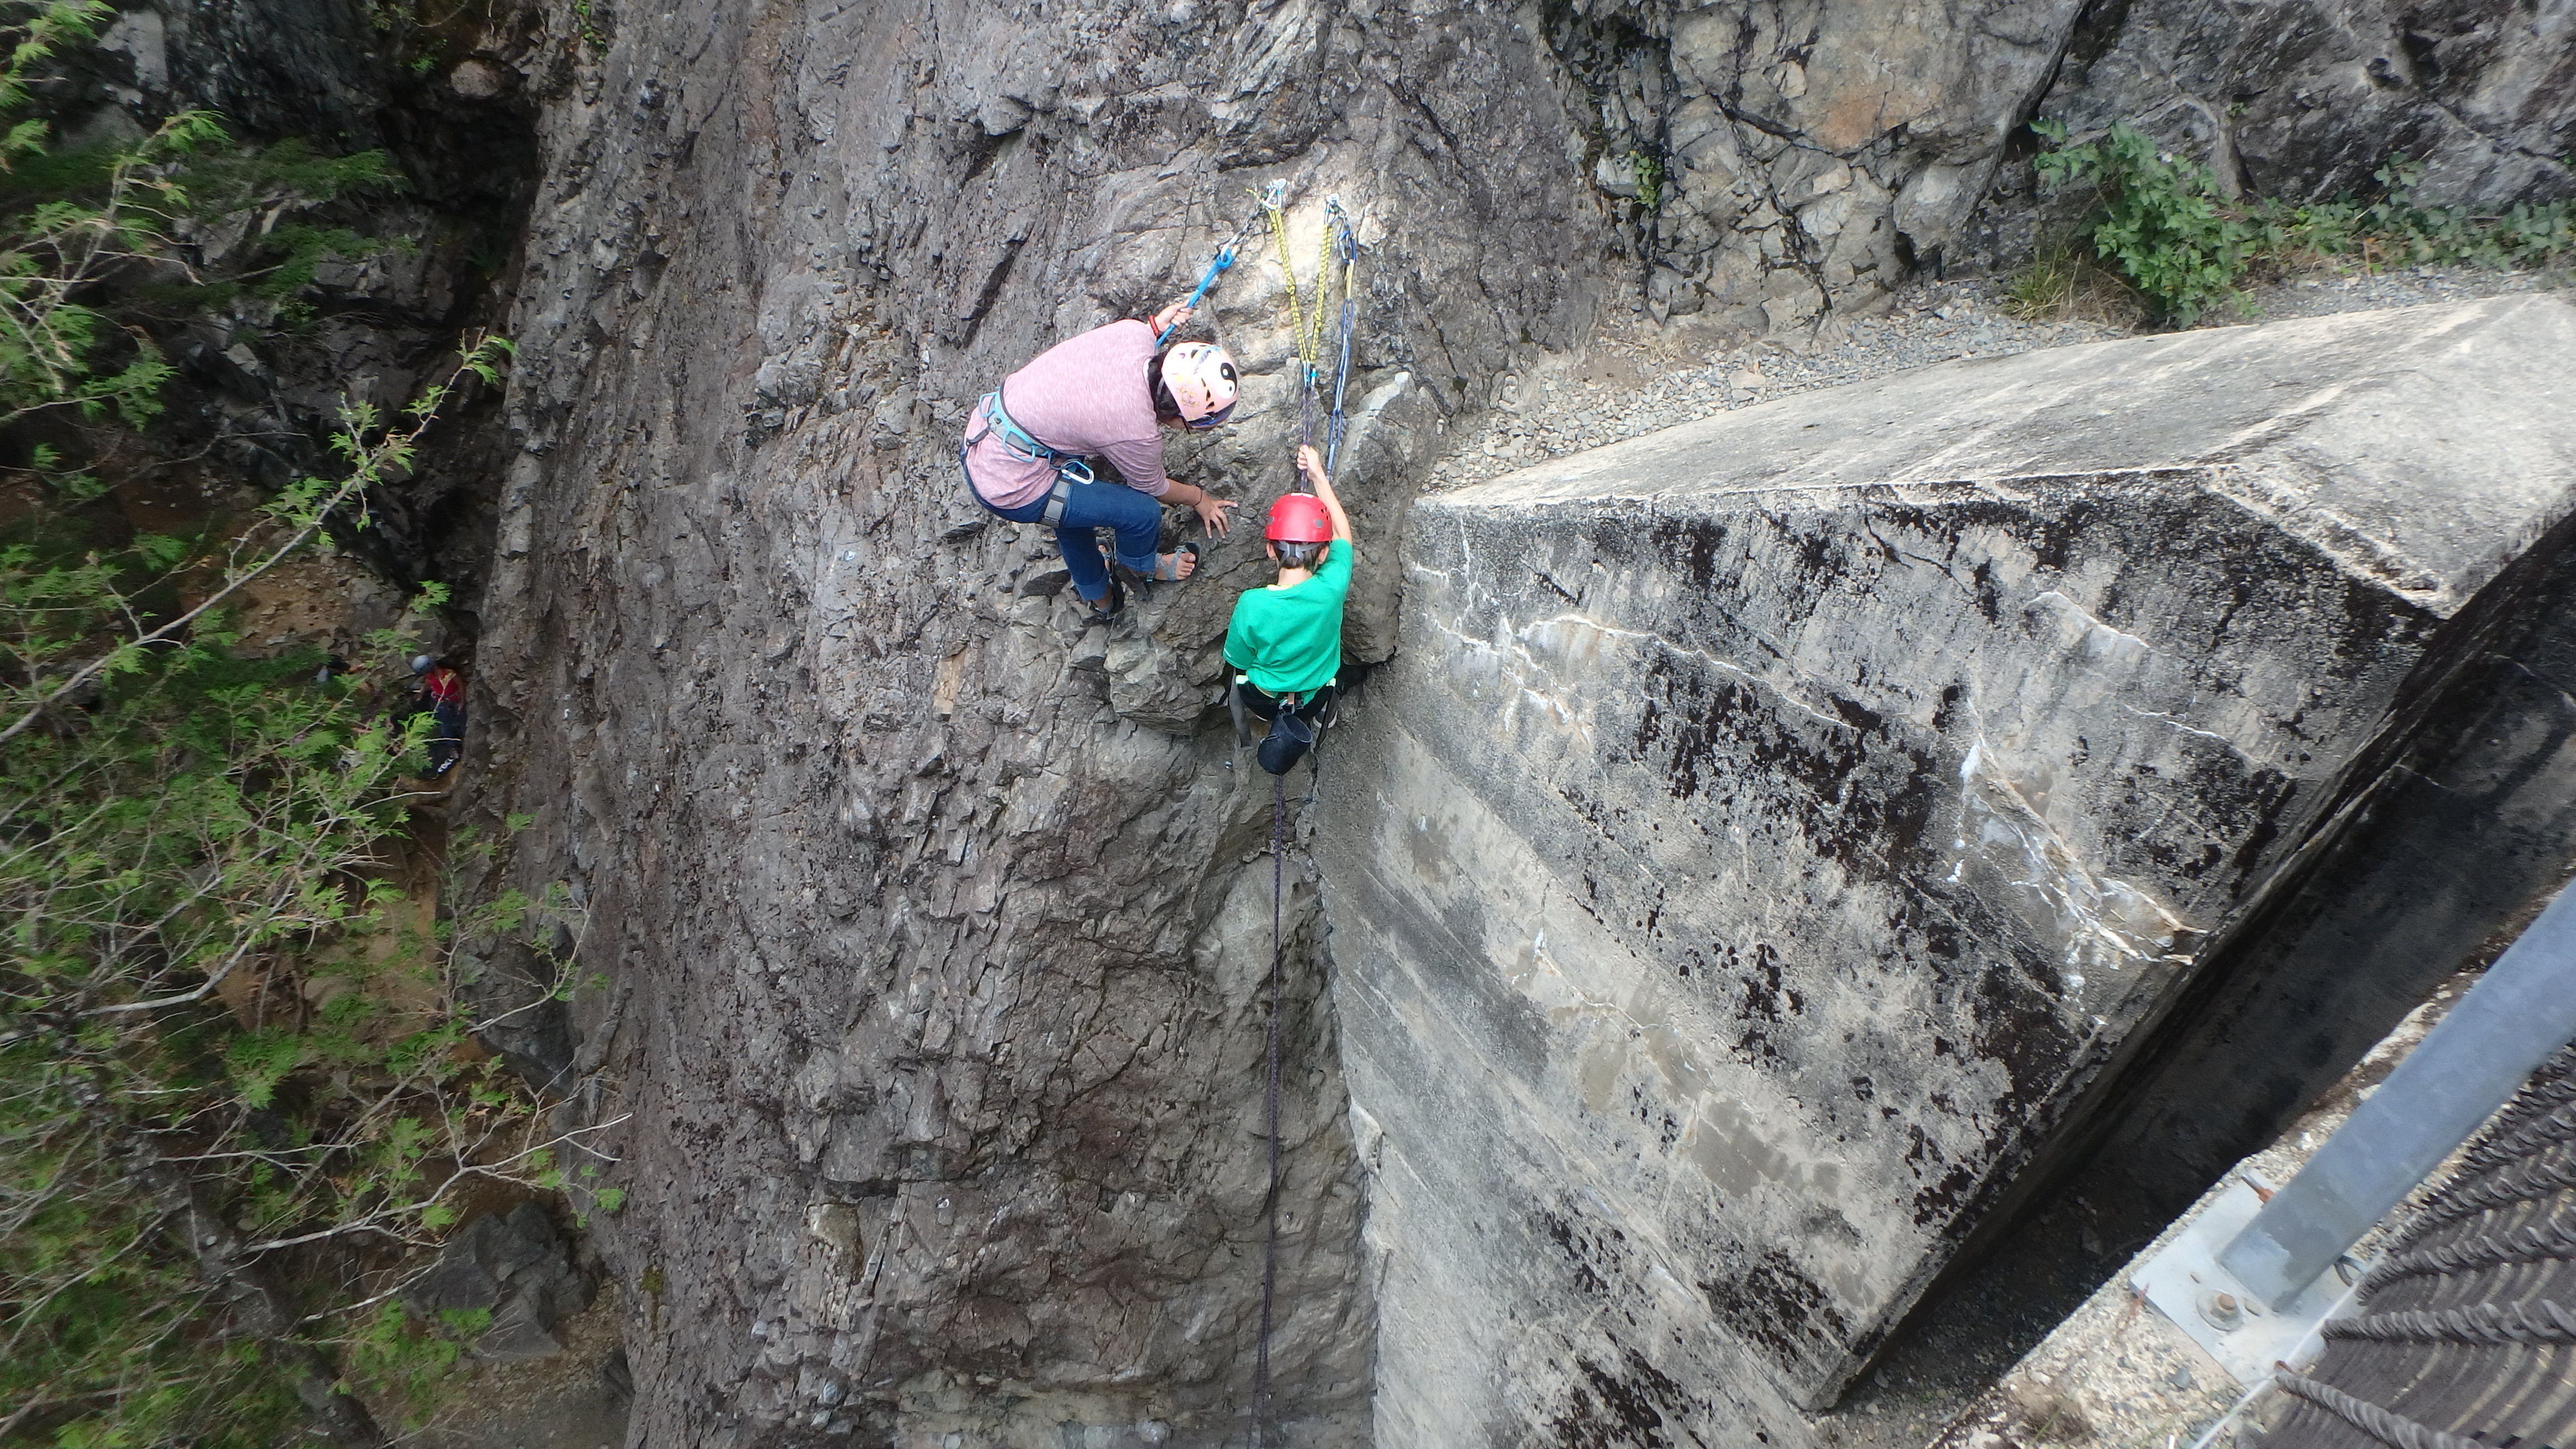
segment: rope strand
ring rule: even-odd
[[[1252,1399],[1253,1449],[1264,1449],[1269,1441],[1269,1352],[1273,1321],[1278,1233],[1277,1216],[1280,1175],[1279,1108],[1280,1063],[1280,1012],[1282,939],[1281,918],[1284,889],[1284,776],[1274,776],[1272,850],[1274,873],[1271,968],[1269,978],[1266,1113],[1268,1156],[1268,1184],[1264,1202],[1265,1236],[1259,1323]]]

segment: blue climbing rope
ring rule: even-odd
[[[1222,273],[1229,269],[1236,260],[1240,244],[1251,229],[1260,212],[1246,218],[1221,244],[1184,305],[1187,310],[1194,311]],[[1155,344],[1159,349],[1178,326],[1177,322],[1158,332]],[[1284,198],[1285,181],[1272,183],[1273,191]]]
[[[1269,979],[1266,1114],[1268,1185],[1264,1203],[1265,1240],[1259,1322],[1252,1399],[1252,1449],[1265,1449],[1269,1442],[1269,1357],[1276,1280],[1277,1218],[1280,1171],[1279,1113],[1280,1057],[1280,1011],[1282,947],[1281,915],[1284,890],[1284,775],[1274,776],[1273,828],[1271,846],[1274,866],[1273,947]]]
[[[1328,424],[1324,471],[1330,475],[1346,430],[1345,397],[1350,370],[1357,306],[1354,284],[1359,247],[1355,225],[1336,195],[1327,198],[1327,226],[1332,230],[1334,251],[1342,265],[1343,298],[1340,322],[1339,357]]]

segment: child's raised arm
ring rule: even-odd
[[[1349,520],[1323,467],[1320,455],[1311,445],[1301,445],[1298,454],[1299,465],[1313,486],[1316,496],[1324,505],[1332,524],[1334,539],[1355,544],[1355,537]]]

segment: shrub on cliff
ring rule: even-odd
[[[298,1419],[336,1442],[382,1442],[351,1376],[400,1395],[457,1351],[383,1306],[408,1251],[433,1241],[477,1181],[551,1185],[562,1176],[525,1093],[477,1050],[455,1009],[441,933],[407,906],[394,881],[425,724],[396,727],[315,650],[245,658],[228,624],[246,589],[319,542],[326,523],[364,527],[368,490],[402,474],[455,385],[496,382],[502,343],[467,343],[451,376],[390,420],[361,403],[341,409],[335,476],[304,478],[246,515],[151,531],[111,506],[115,489],[154,470],[142,437],[169,371],[142,315],[190,293],[230,300],[338,244],[291,237],[256,263],[215,279],[191,268],[173,233],[201,202],[230,205],[311,160],[318,187],[380,170],[293,153],[229,153],[212,118],[183,114],[137,144],[71,157],[50,149],[42,121],[18,121],[0,144],[0,454],[21,462],[0,480],[0,907],[8,949],[0,955],[0,1443],[267,1445],[295,1436]],[[111,13],[95,0],[0,4],[0,113],[26,100],[30,70]],[[484,926],[552,938],[553,922],[538,903],[505,899]],[[386,631],[368,647],[396,659],[407,641]]]
[[[2356,261],[2365,266],[2449,264],[2540,269],[2576,261],[2576,202],[2521,204],[2496,214],[2419,203],[2412,192],[2420,169],[2397,155],[2376,171],[2380,196],[2297,206],[2223,196],[2212,169],[2159,150],[2149,137],[2122,122],[2098,136],[2071,142],[2063,124],[2041,119],[2031,127],[2047,145],[2034,161],[2042,180],[2060,189],[2091,188],[2084,219],[2079,225],[2080,255],[2050,250],[2016,283],[2013,296],[2025,312],[2060,310],[2091,276],[2107,271],[2134,294],[2154,322],[2188,327],[2213,306],[2241,303],[2241,283],[2256,267]]]

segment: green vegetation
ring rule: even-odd
[[[392,1295],[477,1186],[562,1187],[573,1142],[545,1137],[530,1101],[459,1018],[445,925],[404,893],[437,874],[412,848],[406,775],[418,771],[426,724],[398,725],[312,648],[258,658],[232,631],[250,589],[321,546],[326,522],[365,527],[368,491],[400,479],[455,386],[496,382],[506,344],[468,341],[452,374],[391,418],[360,402],[340,409],[332,477],[305,477],[256,508],[154,531],[135,527],[117,500],[155,474],[147,427],[169,374],[152,326],[245,299],[283,311],[323,260],[364,252],[366,239],[292,220],[309,203],[394,180],[382,155],[327,159],[295,145],[239,152],[211,117],[189,113],[132,146],[74,153],[52,149],[42,119],[15,120],[0,141],[0,460],[0,598],[0,1228],[0,1444],[267,1446],[304,1438],[382,1442],[353,1388],[411,1412],[482,1323],[416,1323]],[[114,13],[100,0],[0,0],[0,118],[25,105],[32,72]],[[548,947],[569,906],[509,896],[463,926]],[[396,660],[410,641],[386,630],[367,641],[370,662]]]
[[[1637,189],[1637,202],[1643,211],[1650,214],[1658,211],[1663,197],[1664,172],[1660,157],[1652,152],[1640,149],[1630,151],[1628,159]]]
[[[2404,265],[2437,264],[2546,269],[2576,261],[2576,202],[2516,206],[2499,214],[2420,204],[2412,193],[2420,169],[2397,156],[2376,171],[2379,198],[2294,206],[2272,201],[2226,199],[2211,169],[2162,152],[2142,133],[2122,123],[2096,138],[2070,143],[2063,125],[2042,120],[2033,127],[2049,145],[2035,161],[2042,178],[2056,187],[2091,187],[2091,205],[2075,243],[2046,250],[2013,287],[2014,302],[2027,314],[2064,313],[2108,283],[2129,293],[2150,321],[2188,326],[2215,305],[2242,305],[2241,283],[2259,269],[2314,264]]]

